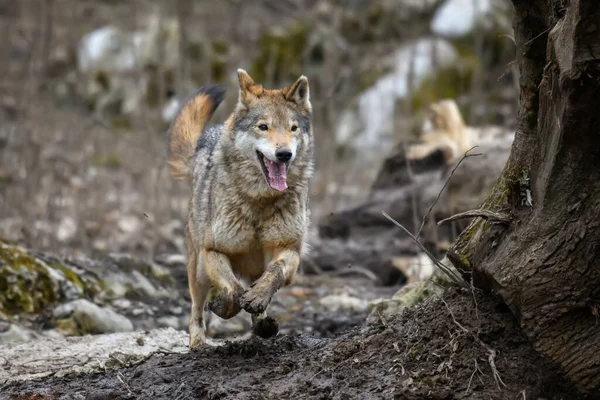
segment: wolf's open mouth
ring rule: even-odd
[[[263,155],[260,151],[256,151],[259,161],[261,165],[267,181],[270,187],[278,191],[284,191],[287,187],[287,171],[288,167],[287,163],[281,162],[272,161]]]

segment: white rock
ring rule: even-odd
[[[163,316],[165,317],[161,317],[156,320],[158,326],[161,327],[170,327],[176,329],[182,328],[180,326],[180,320],[178,317],[174,316]]]
[[[126,317],[117,313],[111,309],[107,308],[102,308],[95,304],[85,299],[79,299],[68,303],[61,305],[54,310],[54,314],[55,318],[60,319],[72,317],[76,324],[86,332],[95,333],[104,333],[125,332],[133,330],[133,323]]]
[[[19,345],[9,345],[0,347],[0,363],[4,360],[11,360],[8,364],[0,368],[0,385],[8,382],[28,380],[56,374],[60,376],[70,373],[89,373],[121,366],[119,362],[115,362],[114,358],[130,363],[142,360],[157,352],[183,353],[188,351],[188,335],[184,332],[167,328],[152,330],[147,334],[141,332],[116,333],[105,335],[97,335],[81,337],[57,338],[43,338]],[[140,346],[137,341],[141,336],[144,345]]]
[[[5,344],[14,343],[12,344],[27,342],[39,336],[33,331],[29,329],[19,326],[13,323],[8,329],[0,334],[0,344]]]
[[[122,298],[118,298],[120,299],[115,299],[112,303],[113,306],[122,309],[130,309],[132,305],[132,303],[130,300]]]
[[[70,240],[74,238],[77,232],[77,225],[75,220],[71,217],[65,217],[60,220],[56,233],[57,239],[61,242],[65,242]]]
[[[331,312],[344,311],[362,312],[367,310],[368,304],[366,300],[355,297],[344,295],[330,295],[322,298],[320,300],[321,305]]]
[[[169,123],[173,120],[179,110],[181,104],[180,100],[175,97],[172,97],[165,105],[162,110],[161,115],[164,122]]]
[[[139,218],[131,215],[127,215],[125,216],[121,216],[118,220],[117,225],[122,232],[127,233],[131,233],[135,232],[139,230],[141,226],[141,222]]]

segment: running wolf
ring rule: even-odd
[[[243,309],[252,315],[252,331],[266,338],[278,332],[277,322],[265,312],[275,292],[292,281],[306,246],[305,239],[310,217],[308,208],[309,184],[313,170],[312,108],[309,97],[309,85],[306,77],[302,76],[289,86],[276,90],[268,90],[253,81],[246,71],[239,69],[238,74],[239,90],[237,104],[231,115],[221,124],[207,129],[206,125],[226,93],[218,86],[205,86],[187,100],[173,121],[168,133],[168,162],[173,178],[188,181],[192,190],[189,202],[186,236],[188,278],[192,304],[189,322],[190,348],[198,348],[206,343],[204,309],[210,289],[214,290],[214,298],[208,302],[208,308],[221,318],[230,319]]]

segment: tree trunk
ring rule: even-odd
[[[600,388],[600,202],[600,8],[597,0],[512,0],[516,11],[514,24],[517,49],[517,59],[521,73],[519,121],[511,153],[501,176],[481,208],[508,212],[512,217],[511,223],[493,225],[477,217],[453,244],[448,255],[455,265],[471,274],[475,285],[498,293],[511,309],[537,350],[558,364],[582,392],[600,394]]]

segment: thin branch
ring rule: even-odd
[[[402,225],[386,213],[387,212],[382,211],[382,214],[389,220],[397,226],[401,228],[405,233],[409,235],[418,246],[430,259],[439,269],[443,272],[456,284],[462,287],[469,287],[466,283],[462,278],[458,276],[451,270],[434,257],[417,239],[412,233]]]
[[[503,213],[494,212],[487,210],[479,209],[477,210],[471,210],[456,214],[452,216],[442,220],[437,223],[437,226],[440,226],[446,223],[456,221],[462,219],[480,217],[487,220],[491,222],[504,223],[508,224],[511,220],[509,216]]]
[[[427,220],[438,201],[448,184],[457,169],[464,160],[470,157],[474,157],[482,155],[482,153],[469,154],[469,152],[479,146],[474,146],[465,152],[463,156],[456,165],[453,169],[450,174],[436,198],[432,204],[423,218],[420,228],[416,234],[416,238],[420,237],[420,235]]]
[[[553,27],[552,25],[551,27],[543,31],[539,34],[530,40],[524,43],[523,46],[526,46],[534,41],[546,33],[550,31]]]

